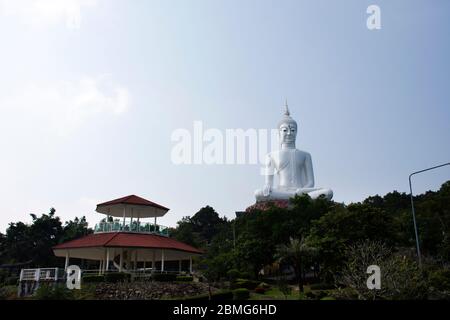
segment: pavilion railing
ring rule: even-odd
[[[95,225],[94,233],[115,232],[130,232],[143,233],[156,234],[168,237],[169,235],[169,228],[165,226],[160,225],[151,223],[139,223],[135,221],[131,223],[129,222],[124,224],[120,222],[117,221],[113,222],[101,222]]]

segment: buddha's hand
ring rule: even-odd
[[[263,194],[265,197],[269,196],[272,190],[271,191],[271,186],[269,185],[265,185],[263,189]]]

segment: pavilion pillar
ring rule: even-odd
[[[102,273],[103,264],[103,260],[101,258],[99,265],[99,270],[98,274],[101,275]]]
[[[125,228],[125,220],[126,212],[126,208],[124,205],[123,212],[123,228]]]
[[[122,272],[123,270],[123,248],[121,248],[120,255],[119,268],[119,272]]]
[[[181,273],[182,269],[182,260],[179,260],[178,263],[178,268],[179,266],[178,270],[179,268],[179,273]]]
[[[164,257],[165,259],[164,254],[164,249],[162,249],[161,254],[161,273],[164,272]]]
[[[192,257],[190,257],[190,262],[189,269],[191,275],[192,273]]]
[[[110,255],[109,248],[107,248],[106,251],[106,264],[105,271],[107,272],[109,269]]]
[[[137,270],[137,265],[138,259],[137,261],[138,256],[138,252],[136,249],[134,256],[134,270]]]
[[[65,269],[63,270],[67,270],[67,269],[69,265],[70,256],[69,254],[69,250],[66,251],[65,262]]]

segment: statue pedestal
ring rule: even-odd
[[[258,202],[253,205],[248,207],[248,208],[244,211],[248,213],[254,210],[260,210],[264,211],[267,210],[272,207],[285,208],[289,208],[291,205],[289,200],[271,200],[269,201],[264,201]]]

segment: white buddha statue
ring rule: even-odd
[[[266,157],[265,166],[265,185],[263,189],[255,191],[256,201],[259,202],[277,200],[288,200],[296,195],[307,194],[313,199],[323,196],[331,201],[334,192],[330,189],[320,188],[315,188],[314,175],[311,156],[308,152],[297,150],[295,144],[298,126],[295,120],[291,118],[287,103],[286,104],[286,110],[283,119],[278,123],[280,146],[280,150],[269,153]],[[278,175],[278,183],[274,187],[274,176]]]

